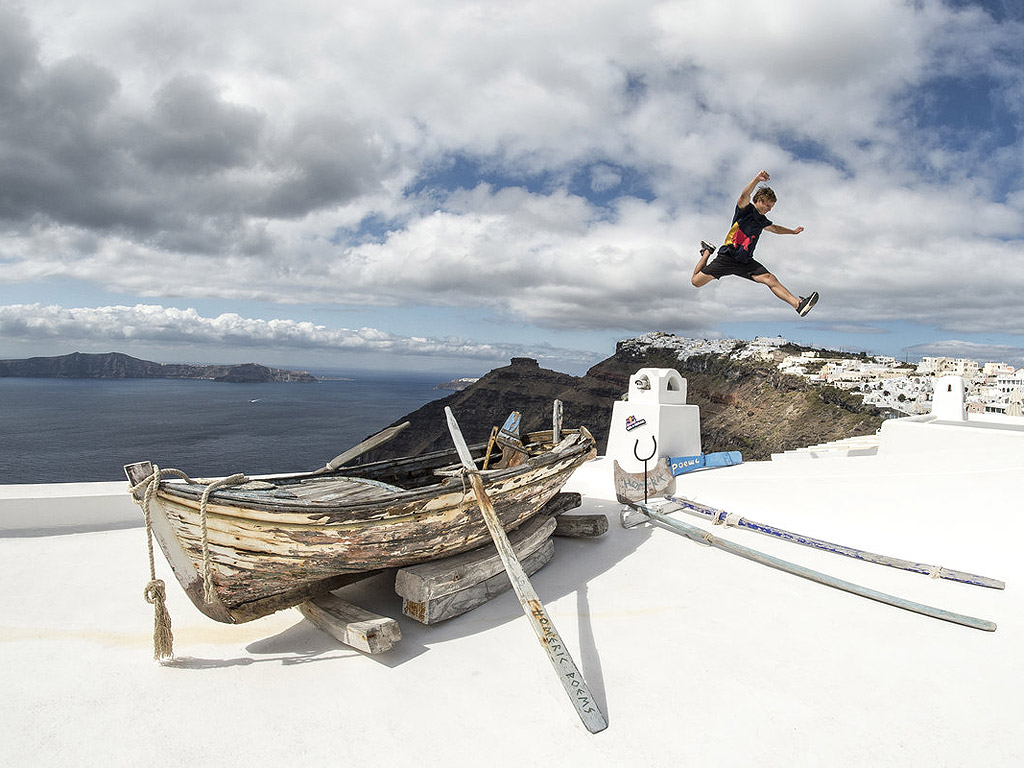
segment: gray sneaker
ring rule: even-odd
[[[817,292],[813,292],[807,297],[801,297],[800,301],[796,310],[801,317],[805,317],[815,305],[817,303],[819,296]]]

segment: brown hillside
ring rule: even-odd
[[[469,443],[486,441],[492,427],[501,424],[512,409],[522,412],[524,431],[550,428],[552,401],[559,398],[564,404],[564,424],[568,427],[583,424],[594,434],[602,453],[606,447],[613,402],[627,392],[629,377],[641,367],[676,368],[687,380],[687,402],[700,406],[703,451],[741,450],[746,460],[764,460],[771,454],[816,443],[875,432],[883,421],[880,412],[863,406],[858,398],[831,387],[817,387],[797,377],[780,374],[770,363],[737,362],[724,355],[699,355],[680,362],[672,351],[661,349],[635,351],[635,345],[620,344],[615,355],[591,368],[582,378],[541,368],[534,359],[516,358],[507,366],[493,370],[467,389],[429,403],[400,421],[410,420],[412,426],[391,442],[364,457],[364,461],[414,454],[452,446],[443,415],[443,407],[451,406]]]
[[[740,450],[748,461],[768,459],[771,454],[822,442],[876,432],[883,417],[876,409],[863,406],[859,398],[832,387],[815,386],[799,377],[782,374],[769,362],[733,361],[725,355],[699,355],[680,362],[670,351],[653,349],[641,354],[624,352],[621,345],[616,355],[593,367],[586,376],[628,383],[628,376],[641,367],[676,368],[687,381],[687,402],[700,407],[702,447],[704,451]]]

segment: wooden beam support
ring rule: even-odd
[[[450,557],[400,569],[396,574],[395,591],[404,598],[415,603],[424,603],[435,598],[463,590],[481,583],[495,575],[504,573],[504,567],[496,549],[492,544]],[[535,551],[550,537],[556,526],[555,519],[538,515],[508,536],[518,557],[524,557]]]
[[[592,538],[604,535],[609,530],[609,524],[607,516],[603,514],[565,514],[557,517],[555,530],[553,535],[557,536],[575,538]]]
[[[558,492],[539,510],[538,515],[553,516],[558,516],[569,510],[579,507],[582,502],[582,497],[580,493],[576,492]]]
[[[374,614],[342,599],[336,595],[330,593],[305,602],[297,606],[304,617],[320,629],[345,644],[369,654],[377,654],[389,650],[401,640],[401,633],[398,622],[393,619]]]
[[[425,601],[419,602],[403,598],[403,613],[407,616],[427,625],[435,624],[465,613],[476,608],[512,588],[507,573],[502,571],[481,582],[458,591],[433,597]],[[549,538],[543,541],[539,548],[521,559],[522,569],[531,576],[554,557],[554,542]]]

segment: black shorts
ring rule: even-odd
[[[755,260],[741,261],[726,253],[719,252],[713,260],[709,261],[700,271],[717,279],[729,275],[735,275],[752,280],[756,276],[769,273],[767,269],[762,264]]]

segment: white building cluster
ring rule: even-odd
[[[1024,398],[1024,368],[1018,370],[1004,363],[989,362],[982,365],[971,359],[925,357],[916,367],[887,356],[874,356],[863,359],[822,359],[815,351],[808,351],[799,356],[786,357],[779,365],[780,370],[862,394],[866,404],[911,415],[930,412],[932,402],[933,382],[938,377],[953,375],[963,377],[967,386],[967,407],[970,412],[1021,415],[1021,403]]]
[[[776,362],[781,372],[801,376],[815,383],[830,385],[862,395],[865,404],[910,415],[928,413],[931,409],[934,378],[950,375],[962,376],[967,386],[967,407],[970,412],[1024,416],[1024,368],[1018,369],[1005,363],[991,362],[980,364],[974,360],[959,358],[925,357],[916,366],[888,356],[826,357],[814,350],[804,350],[799,354],[780,357],[781,351],[789,342],[781,337],[759,337],[750,342],[734,339],[711,340],[687,338],[661,332],[652,332],[620,343],[620,348],[639,352],[651,348],[672,350],[680,361],[699,354],[725,354],[737,359],[757,359]]]
[[[706,354],[732,354],[737,347],[746,343],[737,339],[725,339],[715,340],[686,338],[663,332],[650,332],[632,339],[620,342],[619,348],[628,351],[642,352],[647,349],[663,349],[675,352],[678,360],[685,360],[695,355]]]

